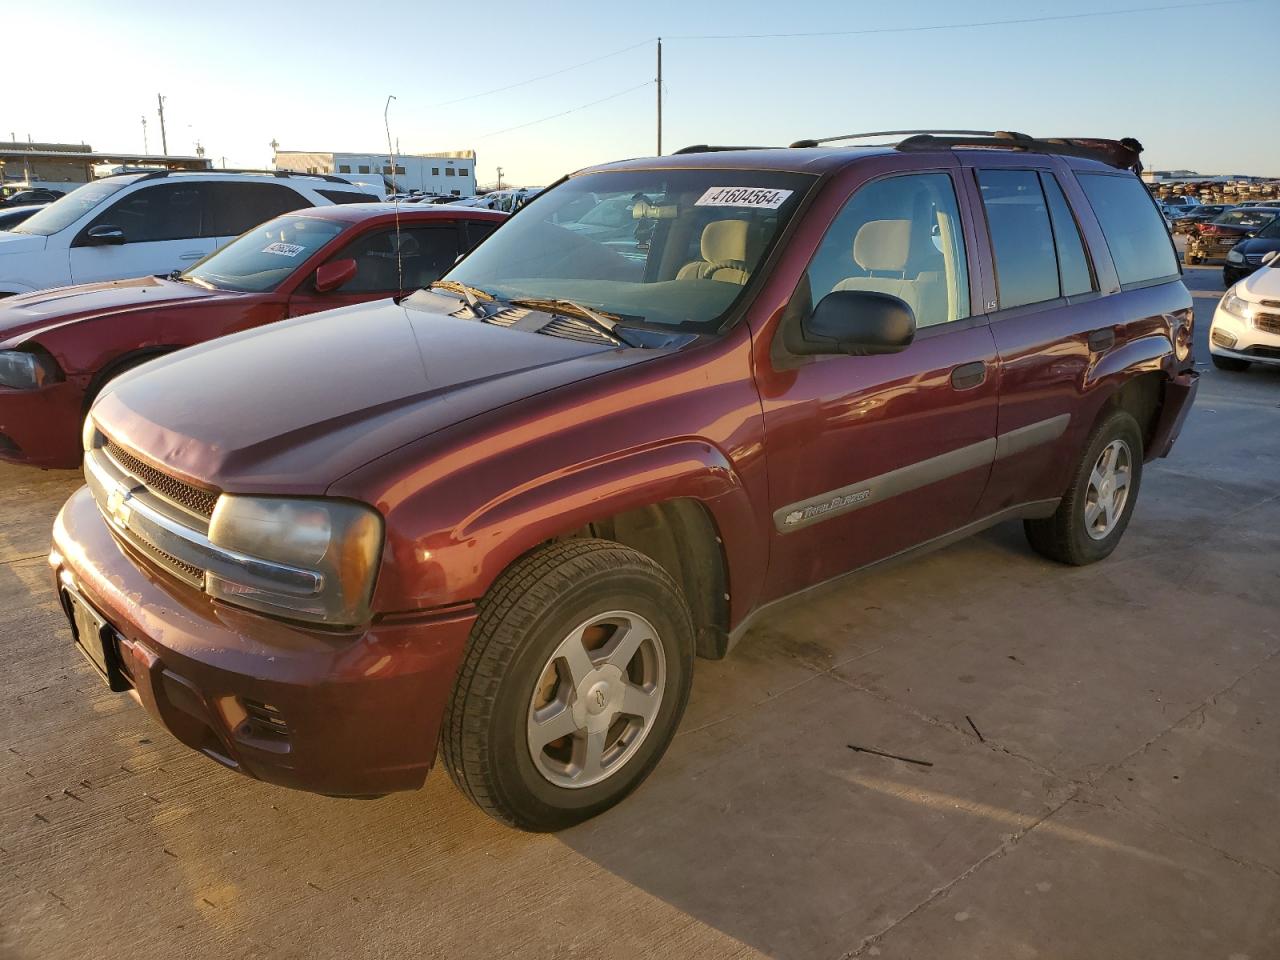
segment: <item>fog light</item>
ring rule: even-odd
[[[1228,349],[1234,349],[1238,339],[1231,334],[1216,328],[1211,331],[1211,339],[1214,345]]]

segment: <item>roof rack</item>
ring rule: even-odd
[[[796,148],[814,147],[824,144],[847,140],[860,139],[883,136],[910,136],[915,135],[938,134],[954,136],[970,136],[991,137],[1000,136],[997,132],[966,130],[942,130],[918,129],[910,130],[876,131],[836,136],[818,139],[805,139],[791,143],[789,147]],[[1010,137],[1030,139],[1025,134],[1006,134]]]
[[[1138,171],[1142,169],[1139,157],[1143,148],[1135,138],[1117,140],[1094,138],[1038,138],[1015,131],[931,130],[904,130],[900,131],[881,131],[797,141],[790,145],[794,148],[812,147],[839,141],[885,136],[905,136],[893,146],[899,151],[919,151],[951,149],[961,147],[1010,149],[1075,157],[1099,161],[1118,168]]]
[[[718,145],[698,144],[684,147],[675,151],[672,155],[680,155],[698,153],[730,151],[772,149],[777,149],[765,146],[735,145]]]
[[[299,171],[234,168],[207,168],[205,169],[149,170],[141,171],[137,170],[114,173],[97,179],[105,179],[122,176],[139,176],[139,180],[161,179],[176,174],[248,174],[270,176],[281,178],[297,177],[321,180],[325,182],[356,186],[351,181],[336,175],[320,173],[310,173]]]

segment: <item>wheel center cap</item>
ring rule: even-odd
[[[593,716],[601,714],[609,706],[611,699],[611,692],[610,685],[607,680],[601,680],[589,687],[584,698],[585,706],[588,713]]]

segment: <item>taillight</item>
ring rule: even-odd
[[[1216,235],[1221,232],[1219,228],[1212,224],[1205,224],[1200,226],[1200,233],[1203,235]]]

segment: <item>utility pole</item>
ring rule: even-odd
[[[662,41],[660,36],[657,40],[657,78],[656,82],[657,90],[657,155],[661,156],[663,152],[662,143],[662,113],[663,109],[662,86]]]
[[[498,178],[497,183],[497,189],[500,191],[502,188],[503,169],[500,165],[497,169]]]
[[[162,141],[162,149],[163,155],[167,156],[167,140],[164,116],[164,105],[165,97],[158,93],[158,109],[159,119]]]
[[[147,119],[144,113],[141,117],[142,130],[144,139],[144,155],[149,154],[149,148],[147,134]]]

